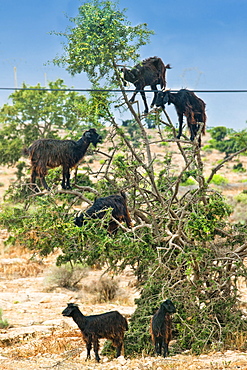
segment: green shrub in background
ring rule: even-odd
[[[242,163],[240,162],[236,164],[233,166],[233,171],[236,172],[246,172],[246,169],[244,168]]]
[[[229,183],[229,180],[223,176],[218,174],[215,174],[212,179],[211,182],[212,183],[216,185],[225,185]]]
[[[8,321],[5,319],[3,319],[3,312],[1,308],[0,309],[0,329],[7,328],[9,325]]]
[[[245,191],[242,192],[234,197],[235,200],[239,203],[247,204],[247,192]]]

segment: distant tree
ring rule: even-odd
[[[28,146],[35,140],[39,138],[59,138],[58,130],[62,129],[70,135],[81,136],[83,128],[90,126],[98,126],[102,115],[100,105],[100,101],[105,98],[93,95],[87,100],[85,96],[81,95],[74,91],[64,91],[67,87],[60,78],[57,81],[48,83],[48,87],[51,91],[42,88],[40,84],[29,88],[26,84],[22,85],[23,90],[17,90],[8,97],[12,100],[12,104],[4,104],[0,111],[0,164],[5,165],[13,165],[21,158],[23,146]]]
[[[226,137],[227,133],[227,128],[223,126],[218,126],[213,128],[209,131],[212,138],[213,139],[217,141],[221,141],[222,140]]]
[[[247,131],[243,130],[239,132],[237,132],[232,129],[227,129],[227,128],[223,126],[219,126],[214,128],[209,131],[211,135],[212,139],[211,141],[210,139],[210,146],[220,151],[221,152],[225,153],[226,157],[246,147],[247,147]]]

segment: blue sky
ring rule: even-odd
[[[147,23],[149,29],[154,30],[155,35],[151,36],[151,43],[141,49],[141,58],[145,58],[156,55],[162,58],[165,64],[170,63],[173,69],[167,71],[167,88],[175,89],[186,88],[198,90],[247,89],[247,0],[241,0],[136,0],[119,0],[119,9],[127,8],[126,15],[132,25]],[[85,73],[72,77],[63,68],[54,66],[46,63],[57,55],[61,55],[63,50],[60,37],[48,33],[52,31],[65,31],[66,27],[72,25],[66,16],[72,17],[77,15],[79,6],[85,1],[73,0],[0,0],[0,87],[14,87],[16,82],[19,87],[25,82],[29,85],[35,85],[39,83],[44,86],[46,81],[53,81],[61,77],[67,86],[78,88],[90,88]],[[197,93],[207,104],[208,126],[217,126],[222,125],[239,130],[247,128],[246,124],[247,116],[247,93]],[[0,106],[7,102],[10,92],[0,90]],[[169,107],[168,113],[176,120],[173,107]],[[153,96],[147,93],[149,103]],[[14,66],[17,72],[15,80]]]

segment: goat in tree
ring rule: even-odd
[[[101,197],[95,200],[92,206],[84,212],[80,212],[75,218],[75,224],[80,227],[84,224],[86,218],[98,219],[102,219],[105,215],[107,209],[112,209],[112,216],[120,222],[125,222],[130,229],[132,225],[130,215],[127,206],[127,201],[125,193],[121,191],[120,195],[116,194],[105,197]],[[113,220],[109,221],[108,232],[112,233],[116,231],[119,225]]]
[[[24,149],[24,154],[29,156],[31,163],[31,183],[35,184],[37,175],[41,180],[41,182],[45,189],[50,190],[45,179],[49,168],[54,168],[61,165],[63,170],[62,172],[63,176],[61,187],[64,189],[70,189],[70,169],[76,166],[84,156],[91,142],[96,147],[97,143],[102,142],[102,137],[97,133],[95,129],[91,128],[83,133],[83,136],[78,141],[70,140],[44,139],[36,140],[28,149]]]
[[[162,355],[162,348],[164,357],[168,356],[169,354],[168,346],[172,336],[172,328],[171,330],[172,322],[171,315],[177,311],[174,305],[171,300],[168,299],[162,303],[159,308],[156,312],[151,319],[150,331],[153,343],[155,347],[155,351],[157,355]]]
[[[136,90],[130,100],[130,102],[133,102],[138,91],[140,91],[144,104],[145,108],[144,113],[148,113],[148,107],[146,99],[145,92],[143,91],[145,86],[150,86],[154,93],[154,97],[150,107],[153,107],[155,103],[157,92],[157,83],[163,88],[167,87],[166,86],[166,70],[171,68],[170,64],[165,65],[160,57],[151,57],[144,60],[140,63],[136,65],[131,69],[125,67],[121,69],[124,75],[125,86],[127,81],[133,83],[136,89]]]
[[[183,116],[185,115],[187,119],[187,123],[190,133],[190,140],[193,141],[198,133],[200,126],[199,122],[203,124],[202,130],[202,134],[205,134],[206,124],[206,119],[207,119],[205,111],[206,105],[204,101],[195,95],[195,93],[186,89],[180,89],[177,93],[173,93],[169,91],[162,91],[158,92],[156,102],[156,106],[164,108],[166,103],[174,105],[178,116],[179,124],[179,131],[177,137],[179,140],[182,134],[183,124]],[[198,142],[201,147],[201,137],[200,135]]]
[[[90,359],[90,352],[93,344],[95,355],[97,362],[99,362],[100,358],[98,353],[99,349],[99,339],[102,338],[110,339],[114,347],[116,347],[116,357],[120,357],[124,338],[124,333],[128,328],[127,320],[117,311],[106,312],[106,313],[96,315],[84,316],[79,309],[77,305],[72,303],[68,303],[67,307],[63,310],[62,315],[64,316],[71,317],[78,326],[81,331],[84,342],[85,341],[87,349],[87,358],[85,359]]]

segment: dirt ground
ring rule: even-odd
[[[16,250],[7,248],[4,243],[8,235],[6,230],[0,230],[0,307],[3,312],[3,319],[7,320],[10,326],[5,329],[0,329],[0,370],[28,370],[49,369],[70,370],[83,369],[114,370],[121,369],[125,370],[132,369],[162,370],[207,369],[213,370],[226,369],[236,369],[247,370],[247,353],[241,353],[236,351],[216,352],[199,356],[190,356],[190,352],[166,358],[158,357],[142,357],[134,359],[127,359],[122,356],[117,359],[111,360],[102,355],[100,364],[95,362],[93,352],[91,361],[85,361],[86,353],[84,344],[77,326],[70,318],[65,318],[60,314],[69,301],[79,304],[81,311],[86,315],[100,313],[116,309],[129,319],[135,308],[134,299],[139,295],[135,288],[135,279],[131,272],[127,270],[119,277],[120,294],[110,303],[99,303],[95,300],[95,296],[89,293],[84,287],[100,278],[104,271],[100,270],[90,270],[82,280],[80,289],[72,290],[61,288],[48,289],[45,282],[51,268],[55,264],[56,254],[42,261],[36,260],[30,260],[30,252],[23,250]],[[222,190],[227,197],[233,197],[246,188],[242,181],[246,179],[246,173],[236,173],[232,171],[233,165],[237,163],[237,159],[225,165],[219,173],[228,178],[229,184]],[[2,201],[4,192],[15,178],[15,169],[11,168],[0,167],[0,201]],[[223,155],[215,151],[209,153],[202,153],[207,176],[212,168]],[[163,147],[154,145],[151,150],[158,158],[163,156]],[[242,283],[242,300],[247,303],[247,290],[246,285]],[[175,157],[174,166],[182,165],[174,146]],[[247,170],[247,157],[241,157],[241,161]],[[101,349],[104,343],[101,339]]]

